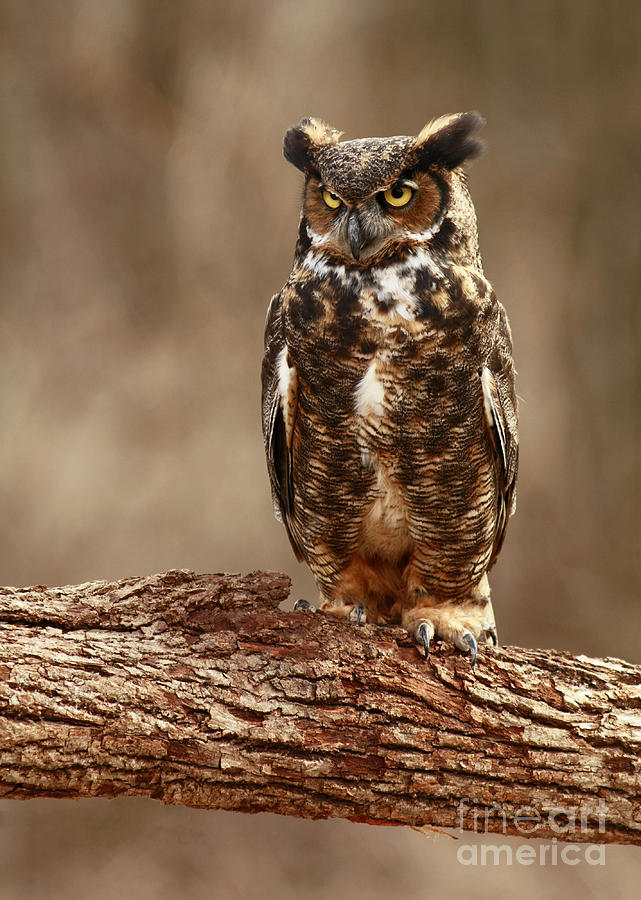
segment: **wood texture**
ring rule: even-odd
[[[289,579],[283,574],[207,575],[174,570],[163,575],[58,588],[0,589],[0,796],[20,798],[138,795],[172,803],[249,812],[268,811],[307,818],[340,817],[368,823],[459,828],[577,841],[641,843],[641,668],[619,660],[573,657],[559,652],[508,648],[481,650],[474,673],[465,657],[436,646],[427,664],[401,629],[354,625],[321,614],[280,612],[278,605],[288,597]]]

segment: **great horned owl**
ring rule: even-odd
[[[472,111],[433,120],[417,135],[340,141],[341,133],[317,119],[305,119],[285,133],[284,156],[306,176],[293,270],[282,291],[272,298],[267,317],[262,377],[264,438],[276,515],[284,523],[296,556],[308,563],[319,587],[321,609],[359,622],[402,623],[428,655],[431,638],[440,637],[476,658],[478,641],[497,641],[487,573],[498,555],[515,498],[518,446],[511,336],[505,312],[484,275],[478,245],[476,218],[462,164],[480,153],[484,145],[474,134],[484,121]]]

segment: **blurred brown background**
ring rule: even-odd
[[[296,233],[300,176],[280,155],[283,131],[307,113],[325,118],[352,137],[416,132],[435,114],[478,108],[487,118],[489,153],[471,169],[485,268],[511,318],[519,380],[522,446],[519,506],[493,579],[501,640],[641,661],[641,364],[641,153],[641,5],[635,0],[574,2],[319,0],[156,0],[5,0],[0,7],[0,345],[1,583],[60,584],[186,567],[202,571],[284,569],[294,577],[294,596],[314,596],[312,580],[294,561],[284,531],[272,518],[259,423],[259,371],[266,304],[288,275]],[[640,872],[638,851],[609,847],[607,867],[473,869],[456,864],[456,843],[399,830],[163,808],[150,801],[5,803],[0,804],[0,899],[52,897],[368,897],[514,897],[581,893],[585,897],[632,897]]]

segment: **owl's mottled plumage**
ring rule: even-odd
[[[275,510],[284,523],[296,555],[310,566],[321,593],[321,608],[360,621],[401,622],[426,649],[435,634],[476,656],[476,640],[497,640],[487,574],[501,547],[508,517],[513,509],[518,449],[511,337],[506,315],[483,272],[478,246],[476,218],[461,165],[483,149],[475,133],[483,120],[474,112],[434,120],[416,137],[375,138],[340,142],[340,133],[316,119],[306,119],[285,134],[284,154],[306,177],[293,271],[281,292],[272,299],[267,317],[263,371],[263,425]]]

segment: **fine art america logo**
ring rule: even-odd
[[[607,805],[601,800],[596,804],[568,807],[557,807],[541,812],[533,807],[521,807],[509,815],[500,806],[482,807],[471,805],[467,797],[459,801],[459,831],[496,835],[497,831],[506,834],[509,821],[511,836],[515,832],[529,838],[536,837],[539,830],[558,835],[549,841],[534,844],[528,841],[521,844],[492,844],[488,843],[460,844],[457,850],[457,861],[463,865],[576,865],[582,862],[592,865],[605,865],[605,845],[572,841],[572,835],[593,833],[597,822],[600,835],[605,832]]]

